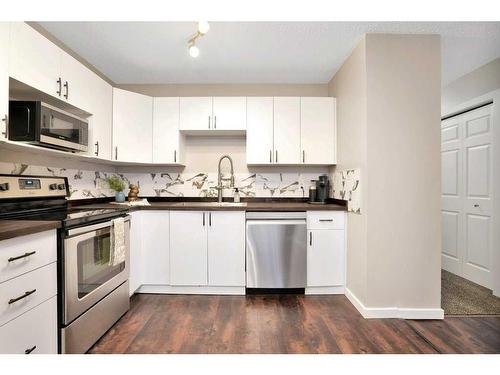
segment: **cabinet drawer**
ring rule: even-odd
[[[57,294],[57,275],[56,264],[55,262],[0,284],[0,326],[6,323],[36,306],[49,299]],[[19,298],[25,296],[27,297]]]
[[[307,229],[310,230],[333,229],[345,229],[345,213],[342,211],[337,212],[329,211],[307,211]]]
[[[0,255],[0,283],[56,261],[57,257],[56,231],[54,230],[19,237],[5,240],[0,243],[1,248]]]
[[[0,354],[57,354],[57,296],[52,298],[30,310],[1,327],[0,328]]]

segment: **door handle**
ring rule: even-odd
[[[302,154],[302,162],[305,163],[305,152],[303,149]]]
[[[211,212],[209,212],[209,224],[210,228],[212,224],[211,217]]]
[[[174,151],[174,163],[178,162],[176,160],[176,155],[177,151],[175,149]]]
[[[269,162],[272,163],[272,150],[270,150],[269,153]]]
[[[66,92],[64,95],[65,99],[68,99],[69,95],[69,85],[68,81],[65,81],[64,88],[65,86]]]
[[[95,154],[97,157],[99,154],[99,143],[97,140],[95,144],[96,149]]]
[[[19,256],[13,257],[8,258],[8,262],[12,262],[21,259],[26,258],[35,254],[36,252],[37,251],[33,251],[31,252],[27,252],[24,254]]]
[[[204,227],[205,225],[205,212],[202,213],[203,218],[202,221]]]
[[[24,351],[25,354],[29,354],[33,352],[36,348],[38,346],[34,345],[33,347],[29,348]]]
[[[218,117],[214,116],[214,129],[216,129],[216,124],[217,120],[216,122],[217,118]]]
[[[6,123],[5,124],[5,131],[2,132],[2,133],[5,137],[6,138],[8,139],[8,131],[9,129],[8,116],[6,113],[3,119],[2,117],[2,122]]]
[[[58,90],[56,92],[59,96],[60,98],[62,91],[62,80],[60,76],[59,79],[57,81],[58,86]]]
[[[210,117],[212,116],[208,116],[208,129],[210,129]]]
[[[276,150],[275,153],[276,157],[275,155],[275,163],[278,163],[278,150]]]
[[[311,247],[312,245],[312,231],[308,233],[310,234],[309,238],[310,236],[309,241]]]
[[[27,297],[36,292],[36,289],[34,289],[30,291],[27,291],[22,295],[18,297],[10,299],[8,302],[9,305],[19,301]]]
[[[119,147],[115,146],[115,160],[119,159],[118,158],[118,148]]]

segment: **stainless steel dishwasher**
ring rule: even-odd
[[[306,284],[307,260],[307,245],[306,212],[247,212],[246,217],[246,288],[305,288]]]

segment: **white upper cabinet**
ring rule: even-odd
[[[9,63],[8,65],[9,58],[8,54],[9,48],[9,40],[10,24],[7,22],[0,22],[0,139],[7,138],[8,113],[9,97]]]
[[[179,131],[179,97],[155,97],[153,100],[153,163],[171,163],[173,164],[184,162],[184,154],[183,150],[184,136]]]
[[[180,119],[179,126],[180,130],[210,130],[212,125],[212,97],[180,97]]]
[[[273,97],[247,97],[247,133],[246,146],[247,164],[272,164],[274,156],[273,125]]]
[[[113,160],[131,162],[148,163],[152,163],[152,125],[153,101],[152,97],[139,94],[120,89],[113,88],[113,140],[114,150]]]
[[[301,143],[301,162],[304,164],[336,164],[336,144],[335,99],[330,97],[302,97],[300,109],[300,125],[301,133],[300,137]]]
[[[11,24],[10,42],[10,57],[9,66],[10,76],[15,79],[57,98],[63,99],[63,84],[61,75],[61,49],[47,39],[25,23],[19,22],[15,22]]]
[[[246,97],[213,97],[213,120],[212,129],[217,130],[237,130],[244,131],[246,128]]]
[[[75,106],[88,112],[90,112],[90,108],[92,103],[92,97],[94,93],[92,89],[92,80],[94,73],[92,72],[77,60],[64,51],[61,51],[61,65],[62,87],[62,96],[64,100]]]
[[[208,213],[208,286],[245,286],[245,211],[232,212],[214,211]]]
[[[89,78],[88,85],[92,90],[89,110],[92,115],[89,119],[90,123],[89,138],[89,154],[96,157],[107,160],[112,160],[112,127],[113,93],[113,89],[111,85],[93,73]]]
[[[203,134],[217,133],[216,131],[231,133],[235,132],[240,133],[244,132],[246,128],[246,97],[180,97],[180,113],[179,128],[181,131],[198,133]]]
[[[274,164],[301,164],[300,145],[300,97],[274,97]]]

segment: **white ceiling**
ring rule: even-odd
[[[212,22],[210,31],[198,43],[201,52],[197,59],[190,58],[187,51],[187,41],[196,29],[196,23],[192,22],[39,22],[44,28],[118,84],[135,83],[153,84],[164,83],[327,83],[345,60],[363,33],[370,32],[405,33],[436,33],[442,35],[442,86],[500,56],[500,22],[489,23],[485,22],[470,23],[462,22]]]

